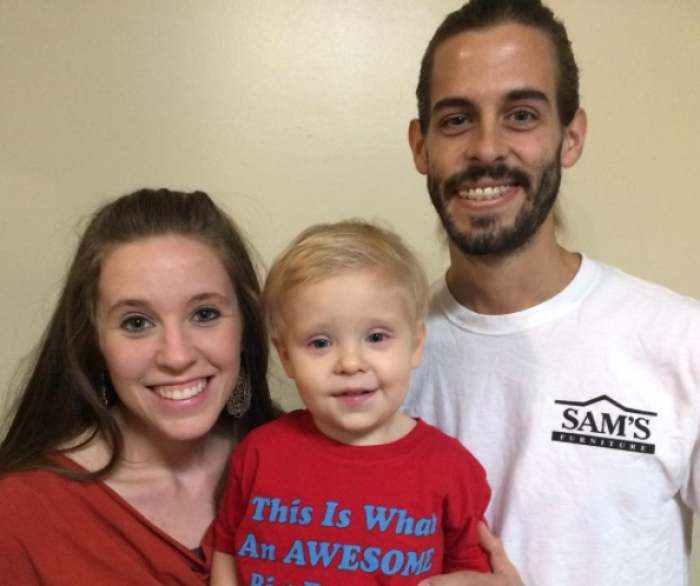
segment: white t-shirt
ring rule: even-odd
[[[428,327],[428,340],[421,367],[413,373],[410,393],[404,409],[458,438],[483,463],[494,494],[486,517],[528,586],[677,586],[686,584],[692,510],[698,511],[700,488],[698,447],[700,374],[700,303],[584,257],[578,274],[564,291],[541,305],[516,314],[493,316],[478,315],[455,302],[443,279],[434,284]]]

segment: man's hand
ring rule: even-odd
[[[418,586],[524,586],[519,574],[506,555],[500,540],[492,534],[484,523],[480,521],[478,529],[480,544],[487,554],[492,568],[492,574],[485,574],[468,571],[457,572],[450,574],[435,576],[421,582]]]

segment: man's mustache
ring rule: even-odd
[[[529,176],[523,171],[519,169],[510,167],[504,164],[498,164],[489,166],[473,165],[449,177],[444,183],[444,187],[443,196],[448,199],[456,195],[459,188],[462,184],[475,182],[485,177],[488,177],[494,180],[500,180],[507,179],[520,185],[528,193],[531,183]]]

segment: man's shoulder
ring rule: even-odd
[[[442,319],[449,306],[456,305],[456,301],[450,292],[447,285],[444,273],[430,285],[429,294],[429,306],[427,318],[428,322],[438,319]]]
[[[584,257],[589,275],[590,287],[576,299],[584,310],[601,305],[613,307],[623,315],[639,311],[658,317],[663,316],[669,319],[680,319],[700,322],[700,301],[675,291],[663,285],[646,280],[628,273],[618,268]],[[448,315],[466,313],[466,309],[459,306],[447,287],[444,275],[432,283],[430,290],[430,307],[427,321],[434,327],[444,324]]]
[[[653,314],[654,316],[700,323],[700,301],[675,291],[665,286],[630,274],[617,268],[601,264],[601,277],[599,286],[595,292],[597,299],[610,303],[619,304],[618,309],[625,312],[639,312]]]

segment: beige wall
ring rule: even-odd
[[[405,137],[408,120],[415,114],[413,94],[422,49],[443,15],[458,5],[458,0],[178,0],[64,0],[57,2],[3,0],[0,22],[0,233],[0,401],[20,358],[34,345],[47,318],[72,247],[78,220],[105,199],[145,185],[207,190],[246,228],[266,260],[306,224],[360,215],[387,219],[418,248],[433,279],[445,268],[445,257],[436,239],[436,224],[421,177],[414,172]],[[694,261],[700,250],[700,232],[694,227],[700,211],[695,170],[700,160],[700,77],[696,74],[700,52],[700,3],[696,0],[551,0],[551,5],[566,21],[582,71],[582,98],[589,115],[589,135],[584,159],[565,176],[562,199],[571,247],[700,299],[700,278]]]

